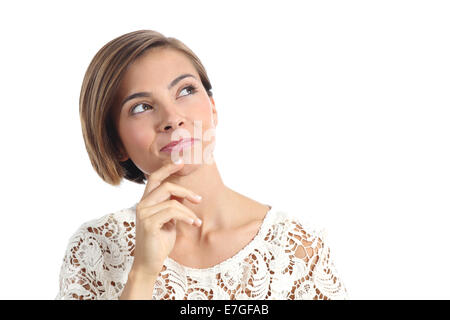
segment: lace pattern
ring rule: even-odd
[[[266,216],[257,234],[254,239],[232,257],[210,268],[200,269],[186,267],[167,257],[154,286],[153,299],[222,299],[226,300],[233,299],[283,300],[290,299],[348,299],[347,291],[335,268],[325,234],[325,230],[318,231],[275,207],[272,207]],[[131,207],[82,224],[70,239],[62,263],[59,279],[59,291],[55,299],[118,299],[126,283],[134,258],[135,228],[135,205]]]

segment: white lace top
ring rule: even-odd
[[[325,230],[318,231],[308,228],[296,218],[275,207],[271,206],[256,235],[248,244],[232,257],[210,268],[198,269],[183,266],[167,256],[153,290],[153,299],[253,299],[264,300],[275,299],[279,300],[294,299],[348,299],[347,291],[337,272],[330,255],[330,249],[325,238]],[[134,257],[135,225],[135,205],[131,207],[82,224],[69,241],[60,272],[59,283],[60,289],[55,299],[118,299],[127,281]]]

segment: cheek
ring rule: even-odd
[[[205,143],[211,143],[215,138],[216,132],[216,128],[214,122],[214,118],[212,113],[210,110],[206,110],[206,111],[202,116],[202,120],[201,118],[202,124],[202,136],[204,140]]]
[[[197,120],[202,121],[202,124],[204,128],[209,128],[214,125],[213,121],[212,123],[213,115],[212,109],[208,102],[203,103],[199,106],[197,111],[196,114],[198,118]]]
[[[199,133],[200,129],[201,130],[202,136],[207,132],[214,128],[213,118],[211,113],[210,113],[208,109],[203,109],[202,112],[198,112],[196,113],[196,117],[191,120],[193,120],[193,124],[195,128],[195,132]]]
[[[132,126],[127,126],[123,128],[123,139],[126,146],[128,150],[144,149],[148,149],[148,145],[152,142],[154,138],[154,134],[150,131],[148,127],[146,129],[136,125]]]

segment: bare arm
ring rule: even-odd
[[[153,295],[153,290],[155,282],[157,277],[140,272],[132,269],[128,275],[128,280],[118,300],[151,300]]]

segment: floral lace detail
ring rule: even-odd
[[[292,216],[272,206],[263,221],[257,234],[248,244],[232,257],[210,268],[200,269],[186,267],[167,257],[154,286],[153,299],[221,299],[225,300],[234,299],[282,300],[291,299],[348,299],[347,291],[336,270],[325,236],[325,230],[318,231],[299,222],[297,217]],[[69,241],[61,268],[59,280],[60,289],[55,299],[118,299],[126,283],[134,258],[136,204],[131,207],[82,224]]]

